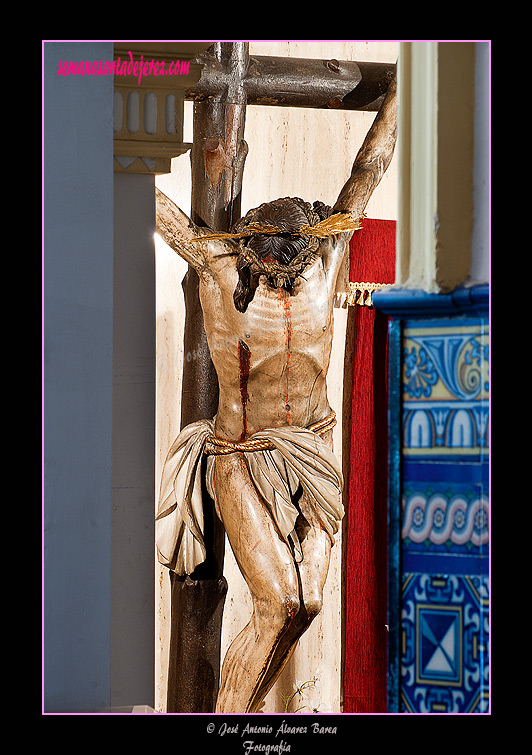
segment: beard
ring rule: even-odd
[[[245,312],[249,304],[253,299],[262,275],[266,276],[266,284],[273,289],[281,288],[292,294],[296,280],[301,274],[302,269],[314,259],[319,243],[314,237],[307,235],[297,235],[300,227],[305,224],[313,225],[331,214],[331,208],[320,202],[315,202],[313,206],[298,198],[286,198],[263,204],[250,212],[235,225],[234,231],[244,230],[250,222],[273,226],[279,229],[279,233],[275,235],[257,233],[241,242],[241,250],[237,262],[238,281],[233,296],[236,311]],[[296,265],[291,264],[297,259],[302,261]]]

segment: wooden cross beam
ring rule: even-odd
[[[395,64],[362,63],[256,56],[250,57],[248,42],[216,43],[195,59],[204,66],[199,82],[185,92],[185,98],[194,101],[193,142],[191,153],[192,181],[191,219],[199,226],[206,226],[219,231],[228,231],[240,215],[241,186],[247,146],[244,140],[246,106],[250,104],[377,111],[395,71]],[[212,507],[204,511],[207,558],[190,577],[179,577],[171,571],[171,628],[167,698],[167,712],[214,712],[219,680],[221,623],[227,586],[223,574],[225,533]],[[183,281],[185,304],[184,354],[194,354],[194,359],[184,361],[181,418],[182,427],[198,420],[214,417],[218,406],[218,381],[210,356],[204,329],[197,273],[190,267]]]
[[[248,105],[261,105],[352,110],[378,111],[395,72],[396,65],[392,63],[358,62],[346,61],[245,55],[243,49],[248,43],[237,43],[242,49],[238,65],[231,68],[220,66],[215,47],[199,55],[195,62],[202,63],[204,67],[198,82],[186,90],[184,98],[198,102],[218,96],[225,91],[227,101],[241,103],[244,96]]]

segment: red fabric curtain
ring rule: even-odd
[[[381,713],[387,710],[387,641],[386,618],[387,572],[387,317],[371,307],[356,305],[354,315],[353,383],[346,537],[344,695],[344,712],[361,713]],[[353,234],[350,250],[350,280],[354,282],[393,283],[395,278],[395,241],[396,221],[365,218],[362,229]]]

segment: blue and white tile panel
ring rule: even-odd
[[[402,331],[401,566],[400,709],[405,712],[432,713],[484,712],[488,704],[488,662],[489,516],[488,465],[489,412],[488,395],[488,325],[482,317],[404,321]]]

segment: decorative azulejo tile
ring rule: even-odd
[[[410,323],[404,328],[403,339],[403,454],[409,457],[440,458],[458,456],[471,458],[484,456],[487,451],[488,429],[488,330],[486,321],[479,319],[444,322],[433,320]]]
[[[400,552],[402,577],[401,618],[400,705],[404,712],[437,713],[486,712],[488,706],[489,466],[488,324],[483,317],[405,321],[402,331],[402,411]]]
[[[403,712],[446,713],[483,712],[487,709],[488,657],[488,578],[474,576],[410,574],[404,573],[402,594],[401,701]]]
[[[406,572],[488,574],[489,537],[488,468],[487,464],[452,463],[436,464],[405,461],[403,468],[402,516],[401,525],[401,548],[403,568]]]
[[[465,496],[456,494],[451,490],[451,496],[436,492],[415,493],[405,500],[404,521],[402,536],[404,540],[414,544],[443,545],[449,548],[462,545],[478,547],[488,543],[488,505],[486,499],[478,497],[468,500]]]
[[[489,512],[489,285],[459,287],[449,294],[430,294],[418,289],[396,288],[375,293],[374,306],[389,316],[388,387],[389,429],[388,447],[389,561],[388,605],[389,628],[388,703],[390,712],[435,713],[489,713]]]

